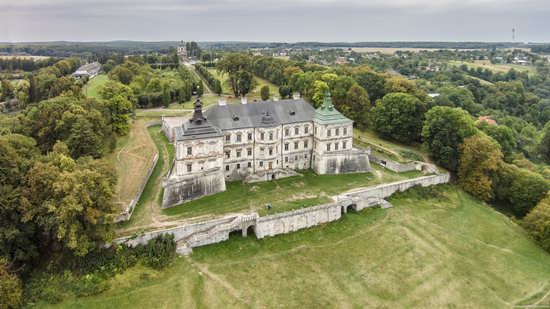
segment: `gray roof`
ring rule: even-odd
[[[212,125],[203,115],[202,110],[203,105],[198,96],[197,100],[194,104],[194,112],[192,118],[183,123],[183,125],[176,127],[175,132],[175,136],[176,140],[190,140],[200,138],[200,139],[211,138],[222,136],[221,130]]]
[[[316,110],[308,103],[302,99],[286,99],[288,100],[252,102],[247,104],[230,104],[222,106],[218,105],[210,107],[205,113],[205,116],[212,125],[222,130],[258,127],[271,127],[283,124],[287,124],[312,121]]]

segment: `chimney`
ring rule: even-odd
[[[277,102],[278,100],[279,102],[279,98],[277,96],[273,96],[273,101]]]
[[[298,92],[294,92],[293,95],[293,99],[296,100],[300,99],[300,93]]]
[[[242,105],[247,104],[247,97],[241,97],[241,103],[244,104]]]
[[[219,101],[219,106],[225,106],[226,104],[226,99],[224,98],[220,98]]]

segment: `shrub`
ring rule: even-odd
[[[8,263],[6,259],[0,258],[0,308],[17,308],[20,306],[22,293],[21,284],[20,280],[14,274],[10,273],[8,267]]]
[[[540,201],[534,209],[530,211],[528,215],[524,218],[523,222],[523,226],[531,237],[535,240],[540,243],[545,250],[550,251],[550,193],[544,199]]]
[[[142,246],[138,246],[136,249],[139,254],[142,258],[143,263],[148,266],[156,269],[160,269],[169,266],[173,259],[175,255],[176,249],[176,244],[174,240],[174,235],[170,234],[164,234],[153,239],[149,240],[147,244]]]

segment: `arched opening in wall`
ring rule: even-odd
[[[274,174],[272,174],[271,177],[272,180],[275,180],[276,179],[276,175]]]
[[[240,228],[239,230],[235,230],[230,232],[229,234],[229,238],[242,237],[242,231]]]
[[[250,226],[246,229],[247,238],[248,237],[256,237],[255,226],[256,225],[252,225]]]
[[[352,205],[348,205],[346,208],[346,212],[356,212],[356,208],[357,209],[355,204],[350,204]]]

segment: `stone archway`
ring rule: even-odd
[[[346,213],[351,211],[352,212],[356,212],[357,210],[357,205],[355,204],[351,204],[347,206],[346,209]]]
[[[244,229],[243,230],[243,236],[247,237],[252,235],[255,236],[256,236],[256,227],[255,225],[251,225]]]

